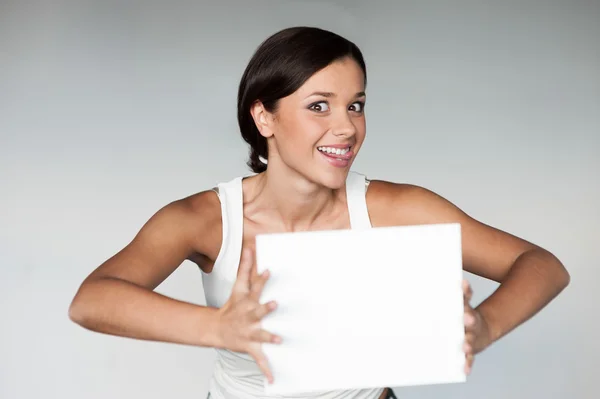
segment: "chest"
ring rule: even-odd
[[[221,241],[213,240],[213,247],[211,251],[214,260],[210,260],[210,255],[205,257],[202,269],[203,286],[206,300],[208,306],[221,307],[227,302],[237,278],[242,250],[249,249],[255,254],[255,237],[260,234],[280,233],[286,231],[283,226],[272,223],[261,223],[255,220],[244,217],[242,228],[232,228],[232,226],[222,226],[223,235]],[[304,231],[346,229],[351,228],[348,213],[339,212],[341,213],[321,222]],[[256,268],[252,273],[256,275]]]
[[[255,249],[255,239],[257,235],[292,231],[291,226],[295,226],[294,231],[311,231],[334,230],[354,228],[372,228],[366,201],[366,191],[365,176],[355,173],[350,173],[347,180],[345,194],[331,211],[314,218],[308,223],[302,223],[298,220],[293,223],[285,223],[265,209],[253,208],[251,200],[245,201],[243,186],[241,179],[237,179],[231,182],[219,186],[222,219],[220,228],[210,229],[216,232],[220,231],[222,237],[215,236],[211,238],[211,242],[205,254],[210,263],[203,269],[202,278],[207,305],[220,308],[227,302],[237,278],[242,251],[249,248],[253,254]]]

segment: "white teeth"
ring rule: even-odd
[[[331,154],[342,155],[346,154],[349,150],[349,148],[345,148],[343,149],[339,148],[325,147],[318,147],[318,150],[322,152]]]

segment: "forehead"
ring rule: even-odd
[[[350,58],[344,58],[344,59],[336,61],[319,71],[312,76],[298,89],[296,93],[301,96],[303,95],[307,96],[316,91],[325,92],[330,92],[341,95],[346,95],[354,96],[357,92],[361,92],[365,90],[364,83],[364,74],[361,68],[357,62]]]

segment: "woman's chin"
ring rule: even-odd
[[[344,187],[348,175],[349,169],[343,168],[345,169],[340,169],[333,171],[322,172],[319,177],[318,180],[319,183],[328,188],[334,190],[340,189]]]

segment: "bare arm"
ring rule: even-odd
[[[82,283],[69,308],[69,317],[76,323],[92,331],[132,338],[202,346],[218,346],[216,309],[195,305],[170,298],[152,291],[163,281],[185,260],[196,251],[195,245],[203,231],[211,227],[218,227],[220,220],[220,210],[216,197],[210,193],[200,193],[197,198],[176,201],[166,206],[153,215],[129,244],[93,271]],[[219,217],[215,224],[215,213]]]
[[[442,197],[426,189],[416,186],[373,181],[368,192],[368,199],[373,205],[368,208],[373,210],[372,219],[374,224],[382,225],[401,225],[457,222],[461,224],[463,249],[463,266],[466,271],[501,283],[497,290],[476,308],[483,317],[489,329],[489,337],[476,348],[476,352],[483,349],[532,317],[560,293],[569,283],[570,277],[562,263],[550,252],[525,240],[487,225],[474,219]]]

